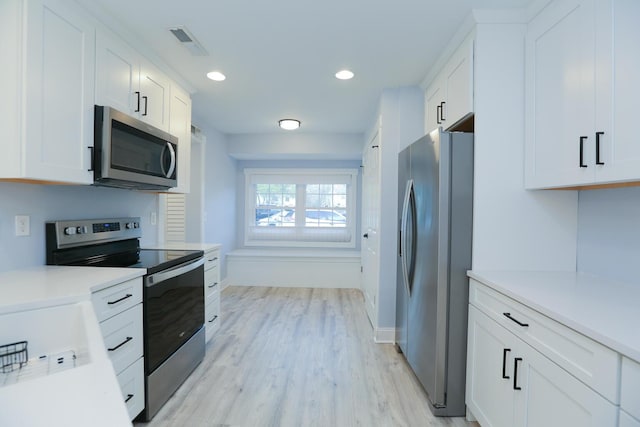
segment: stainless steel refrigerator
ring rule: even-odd
[[[412,144],[399,154],[399,242],[396,311],[396,342],[429,397],[431,411],[438,416],[465,416],[466,338],[467,327],[468,281],[466,272],[471,266],[473,170],[473,133],[444,132],[438,128]]]

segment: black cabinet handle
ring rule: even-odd
[[[214,282],[212,285],[208,285],[208,288],[212,288],[218,285],[218,282]]]
[[[120,302],[133,296],[132,294],[126,294],[125,296],[121,298],[114,301],[108,301],[107,304],[110,305],[116,304]]]
[[[218,317],[216,314],[212,319],[208,321],[210,323],[214,322]]]
[[[367,240],[369,236],[368,233],[364,233],[366,234],[363,234],[363,238],[367,238]]]
[[[604,136],[604,132],[596,132],[596,165],[604,165],[605,163],[600,161],[600,138],[603,134]]]
[[[517,384],[518,366],[518,362],[520,362],[524,359],[520,358],[515,358],[514,361],[514,376],[513,389],[516,390],[521,390],[521,386],[520,388]]]
[[[94,159],[94,147],[90,146],[88,147],[87,147],[90,151],[90,169],[87,170],[89,171],[94,171],[95,162]]]
[[[589,137],[585,136],[581,136],[580,138],[579,155],[579,167],[584,168],[588,167],[584,162],[584,141]]]
[[[215,257],[211,259],[208,259],[209,262],[212,262],[218,260],[218,257]]]
[[[506,370],[506,364],[507,352],[508,354],[511,350],[512,349],[505,348],[504,350],[503,348],[503,353],[502,372],[502,378],[504,379],[508,379],[511,378],[507,375]]]
[[[504,316],[518,324],[520,326],[524,327],[528,327],[529,325],[530,324],[523,323],[512,317],[510,313],[506,312],[502,314],[504,315]]]
[[[114,351],[121,347],[133,339],[132,337],[126,337],[126,339],[122,342],[116,346],[112,348],[109,348],[108,351]]]
[[[141,115],[146,116],[147,116],[148,101],[148,97],[146,96],[141,97],[143,98],[145,102],[144,105],[144,113]]]
[[[125,398],[125,403],[126,403],[134,397],[134,394],[128,394],[126,400]]]
[[[440,105],[439,104],[436,108],[437,124],[441,124],[441,116],[442,106]]]
[[[440,108],[441,120],[444,121],[446,121],[446,119],[444,115],[444,108],[446,104],[447,103],[443,101],[442,103],[441,101]]]
[[[135,110],[135,112],[140,112],[140,93],[141,92],[137,91],[135,93],[137,97],[137,106]]]

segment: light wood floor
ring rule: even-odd
[[[433,418],[427,406],[427,398],[400,354],[396,353],[393,345],[374,343],[361,292],[355,290],[246,287],[229,287],[222,292],[222,327],[208,345],[205,359],[148,425],[152,427],[171,426],[280,426],[284,427],[331,426],[393,427],[398,426],[479,426],[460,419]]]

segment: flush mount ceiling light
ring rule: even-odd
[[[354,73],[352,71],[345,69],[337,72],[335,75],[336,78],[342,80],[348,80],[353,78],[354,77]]]
[[[299,120],[293,119],[282,119],[278,121],[278,123],[279,127],[285,130],[294,130],[299,128],[301,123]]]
[[[224,81],[226,78],[226,76],[222,73],[218,71],[212,71],[208,73],[207,74],[206,76],[210,79],[214,81]]]

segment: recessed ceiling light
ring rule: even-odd
[[[299,128],[301,123],[299,120],[293,119],[282,119],[278,121],[278,123],[279,127],[285,130],[294,130]]]
[[[348,80],[353,78],[354,77],[354,73],[351,71],[346,69],[344,70],[338,71],[335,75],[335,77],[341,80]]]
[[[222,73],[218,71],[212,71],[208,73],[207,72],[207,77],[212,80],[217,81],[224,81],[226,78],[226,76]]]

